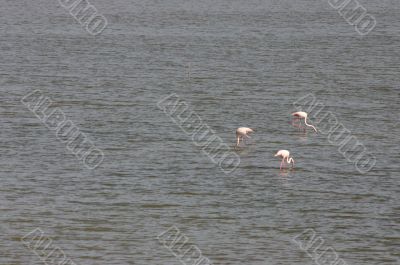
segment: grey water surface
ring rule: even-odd
[[[347,264],[400,264],[399,154],[400,48],[400,1],[359,1],[377,21],[376,29],[362,37],[324,0],[275,1],[239,0],[159,1],[89,0],[107,18],[108,26],[99,36],[92,36],[55,0],[0,0],[0,265],[44,264],[21,240],[23,236],[38,227],[77,264],[180,264],[179,260],[157,240],[157,235],[174,225],[215,264],[316,264],[292,239],[306,229],[313,229],[324,241],[324,248],[332,247]],[[253,127],[255,131],[249,144],[236,151],[242,162],[232,174],[224,174],[155,103],[172,93],[177,93],[233,151],[236,127]],[[290,113],[294,111],[293,101],[311,92],[376,158],[376,166],[363,175],[330,143],[325,135],[299,131],[290,124]],[[104,162],[97,168],[89,171],[20,100],[24,95],[36,89],[41,90],[104,153]],[[279,149],[289,149],[296,160],[295,170],[279,172],[280,160],[272,155]]]

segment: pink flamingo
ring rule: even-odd
[[[290,164],[291,162],[292,164],[292,169],[294,166],[294,160],[291,156],[290,158],[290,152],[287,150],[280,150],[275,154],[275,158],[277,156],[281,156],[282,158],[281,164],[280,165],[280,169],[282,169],[282,164],[283,166],[286,158],[286,162]]]
[[[243,139],[245,135],[248,138],[252,138],[247,134],[255,132],[254,131],[253,129],[245,127],[241,127],[236,130],[236,142],[237,140],[236,146],[240,146],[239,145],[241,139],[243,143],[244,141]]]
[[[311,127],[315,130],[316,133],[317,131],[317,129],[312,125],[307,123],[307,119],[308,115],[306,112],[298,111],[300,112],[295,112],[291,114],[293,116],[297,118],[297,119],[301,119],[304,118],[305,125]]]

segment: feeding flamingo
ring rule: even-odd
[[[280,165],[280,169],[282,169],[282,165],[284,165],[284,161],[286,158],[286,162],[290,164],[291,162],[292,164],[292,169],[294,166],[294,160],[291,156],[290,158],[290,152],[287,150],[280,150],[275,154],[275,158],[277,156],[281,156],[282,158],[281,164]]]
[[[255,132],[254,131],[253,129],[245,127],[241,127],[236,130],[236,146],[239,146],[240,140],[241,139],[243,143],[243,139],[245,135],[248,138],[252,138],[247,134]]]
[[[308,114],[306,112],[298,111],[300,112],[295,112],[291,114],[293,116],[299,119],[305,118],[304,119],[306,127],[307,126],[312,127],[315,131],[316,133],[317,131],[317,129],[312,125],[307,123],[307,118]]]

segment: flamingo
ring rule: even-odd
[[[295,112],[291,114],[293,116],[299,119],[305,118],[304,119],[306,127],[307,126],[312,127],[315,131],[316,133],[317,131],[317,129],[312,125],[307,123],[307,119],[308,115],[306,112],[298,111],[300,112]]]
[[[241,127],[236,130],[236,139],[237,141],[236,146],[239,146],[240,140],[241,139],[243,143],[243,137],[246,136],[248,138],[252,138],[247,134],[255,132],[254,131],[253,129],[245,127]]]
[[[292,169],[294,166],[294,161],[293,157],[290,157],[290,152],[287,150],[280,150],[273,156],[277,157],[275,156],[281,156],[282,158],[281,164],[280,165],[280,169],[282,169],[282,165],[284,165],[284,162],[285,158],[288,164],[292,163]]]

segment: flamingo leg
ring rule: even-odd
[[[294,117],[292,121],[292,126],[296,127],[300,126],[296,123],[298,123],[299,119],[300,118]]]
[[[305,125],[304,127],[303,124],[302,125],[300,120],[300,125],[302,126],[299,127],[301,131],[302,128],[304,132],[306,129]]]
[[[306,127],[303,127],[301,123],[301,119],[297,117],[294,119],[299,122],[297,124],[293,124],[293,126],[298,128],[298,130],[304,129]]]
[[[302,122],[301,124],[301,119],[299,118],[296,119],[299,121],[298,124],[295,125],[295,127],[297,127],[299,131],[303,129]]]
[[[282,170],[282,165],[284,165],[284,159],[283,157],[280,165],[280,170]]]

